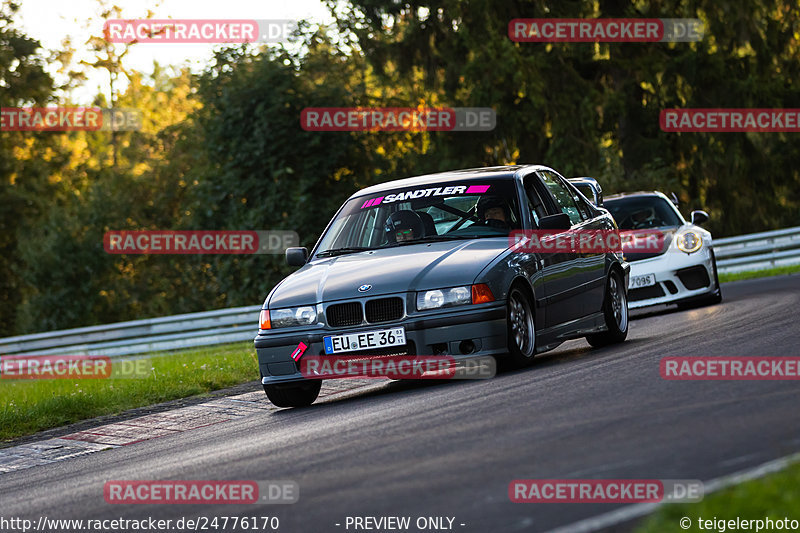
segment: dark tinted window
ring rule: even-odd
[[[594,194],[593,190],[591,186],[587,184],[572,184],[588,199],[593,202],[594,200]]]
[[[594,212],[590,205],[581,195],[580,191],[576,192],[570,185],[573,185],[565,181],[565,186],[569,189],[578,208],[584,220],[590,219],[594,217]],[[586,198],[593,198],[590,191],[590,195]]]
[[[535,175],[531,175],[526,177],[523,182],[526,195],[526,201],[528,210],[534,223],[538,227],[540,218],[548,216],[547,209],[540,196],[536,188],[536,183],[540,179]]]
[[[668,201],[658,196],[633,196],[606,200],[603,206],[608,209],[616,221],[620,229],[627,230],[680,226],[682,222]]]
[[[539,172],[543,182],[555,200],[557,207],[564,213],[568,215],[573,225],[581,223],[583,218],[573,197],[572,191],[567,188],[556,175],[548,171]]]

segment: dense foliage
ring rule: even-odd
[[[701,207],[711,214],[710,228],[718,237],[800,224],[800,146],[794,133],[664,133],[658,125],[661,109],[727,107],[800,108],[800,94],[793,85],[800,72],[800,5],[790,1],[676,0],[405,0],[351,0],[347,8],[329,1],[338,22],[336,28],[314,28],[303,24],[290,47],[221,49],[201,74],[155,66],[152,76],[129,72],[127,89],[111,96],[116,106],[137,108],[144,113],[144,128],[139,132],[0,133],[0,336],[257,303],[288,270],[279,256],[108,255],[101,242],[108,229],[281,229],[297,231],[304,245],[312,245],[341,202],[354,191],[370,184],[424,172],[509,163],[544,163],[566,174],[598,177],[607,192],[654,188],[679,195],[684,213]],[[298,117],[305,106],[490,106],[497,112],[497,128],[491,132],[351,133],[303,131]],[[513,43],[507,36],[508,21],[520,17],[594,17],[702,18],[706,26],[705,38],[698,43],[564,44]],[[65,104],[43,65],[59,59],[13,27],[14,5],[6,1],[0,9],[0,103],[2,107]],[[118,73],[121,65],[107,61],[94,64]],[[104,106],[109,99],[99,94],[95,104]]]

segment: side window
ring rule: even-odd
[[[571,192],[558,178],[558,176],[548,171],[543,171],[539,173],[543,182],[553,197],[558,208],[564,213],[568,215],[573,225],[581,223],[583,219]]]
[[[594,192],[591,187],[592,186],[586,185],[582,185],[572,184],[577,188],[579,192],[583,194],[590,202],[595,203],[595,197]]]
[[[577,194],[574,189],[570,186],[571,184],[562,181],[565,185],[570,191],[581,214],[584,220],[593,219],[595,215],[592,209],[585,199],[581,197],[581,194]],[[593,198],[593,195],[591,191],[587,191],[584,195],[588,194],[587,198]]]
[[[576,203],[584,219],[586,220],[596,217],[592,209],[588,203],[581,197],[576,195],[575,198]]]
[[[532,219],[538,228],[539,220],[543,217],[548,215],[547,210],[534,184],[534,180],[537,180],[536,176],[529,176],[524,179],[524,187],[526,195],[527,208],[530,214]]]

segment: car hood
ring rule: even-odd
[[[674,239],[677,234],[687,231],[692,231],[700,234],[706,244],[710,244],[711,240],[711,234],[703,228],[690,223],[687,223],[681,226],[654,228],[651,230],[640,230],[644,232],[652,231],[660,234],[659,239],[660,249],[656,251],[632,252],[623,247],[624,256],[626,261],[631,262],[657,257],[664,254],[672,248]]]
[[[662,227],[657,228],[638,230],[627,230],[630,233],[644,232],[642,233],[652,232],[658,235],[659,250],[631,251],[628,247],[623,246],[624,257],[626,261],[631,262],[648,259],[662,255],[668,251],[670,247],[675,234],[680,227]],[[621,231],[626,234],[626,230]]]
[[[472,284],[483,269],[494,259],[509,248],[508,237],[499,237],[457,241],[423,243],[361,252],[314,260],[286,278],[272,292],[266,302],[271,309],[395,293]],[[357,290],[363,285],[371,285],[370,290],[363,292]]]

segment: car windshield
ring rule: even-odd
[[[356,197],[348,201],[333,221],[317,247],[319,257],[432,241],[507,236],[511,230],[521,228],[514,180],[493,180],[485,183],[450,181],[392,189],[369,195]]]
[[[608,209],[616,221],[621,230],[633,230],[664,227],[677,227],[683,223],[668,201],[658,196],[632,196],[608,199],[604,202],[604,207]]]

